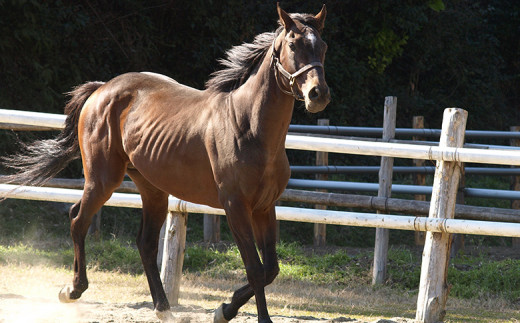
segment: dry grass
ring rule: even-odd
[[[276,280],[273,284],[267,288],[267,294],[270,314],[277,315],[303,317],[308,316],[329,319],[340,317],[347,317],[365,321],[373,321],[377,319],[399,317],[414,319],[417,298],[415,294],[403,291],[398,291],[385,287],[373,288],[369,286],[354,286],[344,287],[318,285],[311,283]],[[520,322],[520,306],[513,308],[502,300],[468,300],[449,298],[446,322]],[[242,285],[228,281],[188,274],[183,277],[182,294],[183,301],[205,308],[213,308],[220,305],[223,300],[229,300],[233,290]],[[250,301],[242,310],[253,313],[257,311],[254,302]]]
[[[119,322],[157,322],[151,307],[151,301],[146,280],[143,275],[133,275],[89,270],[90,287],[79,302],[73,305],[67,304],[60,304],[57,300],[58,291],[72,279],[72,273],[68,270],[46,266],[30,266],[14,264],[0,265],[0,322]],[[352,286],[348,287],[326,286],[280,279],[267,289],[269,308],[275,322],[306,322],[293,317],[312,317],[322,319],[330,319],[340,317],[354,318],[363,321],[374,321],[381,318],[403,317],[414,318],[416,298],[414,294],[401,292],[384,287],[375,289],[367,286]],[[180,311],[198,313],[204,317],[211,317],[210,311],[219,306],[221,302],[229,300],[234,290],[244,283],[191,274],[186,274],[183,279],[181,290]],[[500,302],[459,300],[451,298],[448,305],[447,322],[520,322],[520,308],[512,308]],[[251,300],[240,312],[249,314],[242,322],[254,322],[255,305]],[[188,319],[181,322],[198,322],[205,319]]]

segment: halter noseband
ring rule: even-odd
[[[273,41],[272,48],[272,63],[274,63],[275,71],[275,78],[278,86],[281,91],[286,94],[293,96],[296,100],[303,101],[305,100],[303,96],[296,91],[295,92],[294,83],[296,78],[305,72],[315,67],[319,67],[323,68],[323,64],[320,62],[312,62],[304,66],[297,71],[291,74],[284,68],[280,62],[279,54],[275,48],[276,36]],[[287,91],[287,90],[283,88],[278,79],[278,72],[280,72],[285,78],[289,80],[289,86],[291,91]]]

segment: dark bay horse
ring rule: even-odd
[[[83,198],[70,209],[71,233],[74,246],[74,277],[72,285],[61,290],[59,297],[62,302],[76,301],[88,287],[84,249],[85,237],[93,215],[110,197],[127,172],[139,189],[143,204],[143,215],[137,239],[137,244],[148,281],[156,313],[163,320],[171,320],[170,306],[164,292],[156,263],[159,232],[167,214],[168,194],[184,200],[225,209],[230,229],[237,244],[247,273],[248,284],[236,290],[229,304],[223,304],[215,313],[215,322],[227,322],[236,316],[240,307],[255,295],[259,322],[271,322],[267,309],[264,287],[272,282],[279,272],[278,261],[275,248],[275,202],[286,187],[290,174],[284,143],[296,99],[304,101],[307,110],[312,113],[322,111],[331,100],[323,69],[327,45],[321,39],[326,13],[325,5],[317,15],[289,14],[277,6],[281,26],[276,31],[258,35],[252,43],[233,47],[222,62],[225,68],[214,73],[203,91],[184,86],[165,76],[151,73],[130,73],[121,75],[107,82],[89,82],[74,89],[66,108],[66,127],[57,138],[39,141],[25,146],[25,153],[7,158],[5,163],[19,171],[11,177],[29,184],[40,184],[60,171],[71,160],[81,157],[85,175]]]

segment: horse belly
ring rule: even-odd
[[[216,186],[211,166],[203,144],[198,136],[191,135],[187,132],[178,130],[173,126],[161,130],[159,124],[154,127],[137,127],[134,132],[127,132],[125,138],[125,150],[133,166],[152,184],[158,188],[180,199],[195,203],[208,205],[214,207],[220,207]]]
[[[191,202],[221,208],[221,206],[218,200],[218,195],[215,182],[210,168],[205,165],[200,164],[200,161],[186,164],[186,161],[181,156],[177,156],[178,161],[161,162],[153,161],[135,161],[134,166],[149,182],[158,188],[180,199]]]

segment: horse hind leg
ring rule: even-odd
[[[86,271],[85,248],[85,238],[93,216],[111,196],[113,192],[121,183],[123,179],[126,166],[125,161],[112,159],[111,163],[98,163],[93,172],[90,166],[88,174],[86,178],[83,195],[80,201],[71,207],[69,214],[71,221],[70,230],[74,248],[74,276],[72,286],[67,286],[62,289],[59,294],[59,300],[62,302],[72,302],[80,298],[82,294],[88,287],[88,281]],[[85,167],[85,174],[87,174],[87,167]]]

